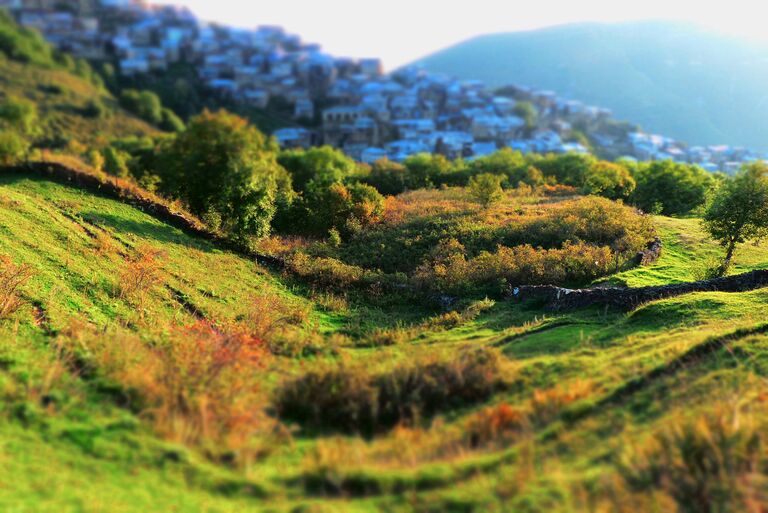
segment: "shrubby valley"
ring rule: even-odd
[[[765,401],[768,283],[768,165],[755,159],[729,175],[671,159],[642,161],[574,152],[525,152],[506,147],[483,155],[451,156],[429,151],[363,162],[330,145],[286,149],[253,117],[228,105],[207,105],[195,112],[178,112],[148,89],[116,86],[90,63],[53,49],[41,36],[1,14],[0,30],[0,506],[9,511],[508,512],[758,512],[766,510],[768,408]]]

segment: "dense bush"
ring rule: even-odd
[[[386,159],[382,159],[374,163],[371,168],[369,175],[365,178],[365,182],[374,187],[382,194],[387,195],[396,195],[404,192],[407,188],[408,181],[407,174],[407,168],[403,165]]]
[[[503,199],[504,195],[502,187],[502,183],[507,179],[503,176],[487,173],[483,173],[472,177],[469,181],[468,188],[471,195],[482,205],[486,207]]]
[[[108,173],[119,178],[128,178],[130,175],[128,164],[130,157],[127,153],[113,147],[107,147],[103,153],[103,170]]]
[[[584,186],[587,175],[597,162],[595,158],[589,155],[574,154],[572,153],[561,155],[531,156],[531,163],[542,172],[545,178],[550,181],[555,183],[577,187],[579,188]]]
[[[11,165],[23,160],[29,149],[29,143],[20,135],[16,132],[11,130],[0,130],[0,165]]]
[[[180,132],[185,129],[185,125],[183,121],[171,110],[167,108],[162,108],[162,119],[159,125],[161,129],[171,132]]]
[[[639,165],[635,178],[637,186],[631,198],[632,202],[642,209],[647,212],[669,215],[680,215],[689,213],[704,205],[708,194],[715,185],[715,180],[711,174],[698,166],[675,163],[671,161],[661,161],[648,163]]]
[[[619,164],[614,164],[607,162],[601,161],[594,164],[587,172],[584,180],[583,191],[587,194],[597,195],[616,200],[628,198],[635,189],[636,183],[634,179],[627,168]]]
[[[303,192],[314,187],[316,189],[330,186],[332,184],[342,182],[356,173],[357,169],[356,163],[338,150],[328,146],[316,148],[311,148],[307,150],[293,150],[282,152],[278,158],[278,163],[290,173],[295,191]]]
[[[164,115],[162,103],[158,95],[150,91],[139,91],[131,89],[122,92],[120,96],[120,103],[122,107],[146,121],[159,126],[164,120]]]
[[[504,176],[509,186],[516,187],[521,183],[533,186],[543,183],[543,176],[537,168],[529,164],[527,160],[520,152],[506,148],[487,156],[476,159],[469,165],[470,173],[474,175],[488,173],[496,175]]]
[[[376,189],[370,186],[358,183],[347,186],[340,183],[334,183],[328,186],[313,182],[306,194],[305,201],[308,217],[303,223],[305,228],[313,228],[315,234],[327,234],[331,229],[346,235],[372,225],[380,221],[384,213],[384,199]]]
[[[493,252],[500,246],[511,247],[525,245],[547,249],[561,249],[567,241],[609,248],[617,259],[625,259],[642,249],[654,238],[655,234],[651,219],[626,206],[599,197],[589,197],[539,207],[507,212],[495,223],[486,222],[471,211],[416,214],[397,222],[386,222],[356,235],[340,248],[345,261],[365,267],[379,268],[386,272],[411,272],[424,262],[441,241],[454,239],[465,248],[467,258],[471,259],[483,252]],[[419,210],[424,210],[426,202],[415,203]]]
[[[584,284],[610,273],[615,257],[609,248],[593,246],[581,243],[574,244],[568,243],[561,249],[538,249],[528,245],[509,247],[500,246],[495,252],[484,252],[474,258],[467,259],[462,247],[452,240],[438,246],[429,259],[416,270],[414,277],[417,284],[423,289],[448,293],[461,294],[480,289],[487,293],[501,293],[511,285],[570,284]]]
[[[444,177],[452,172],[452,164],[443,155],[423,154],[418,154],[407,158],[404,163],[407,170],[407,187],[412,190],[422,188],[434,186],[444,182]]]
[[[275,401],[276,410],[282,418],[294,421],[311,428],[372,434],[406,421],[412,422],[442,412],[476,403],[488,399],[501,385],[501,360],[497,351],[488,348],[466,347],[451,359],[431,357],[412,363],[401,364],[390,371],[371,375],[363,367],[342,365],[312,371],[285,383],[278,389]]]
[[[38,117],[37,106],[32,102],[21,98],[13,97],[6,97],[0,104],[0,128],[4,126],[17,131],[22,134],[28,136],[35,135],[38,130]]]

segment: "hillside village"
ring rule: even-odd
[[[273,132],[283,148],[328,144],[367,164],[385,157],[399,162],[414,154],[432,152],[455,158],[473,159],[509,147],[525,153],[584,153],[592,151],[604,157],[643,160],[671,160],[698,164],[710,171],[735,172],[743,163],[767,157],[746,149],[726,146],[693,147],[663,136],[644,133],[636,127],[613,120],[610,110],[559,97],[554,93],[514,85],[493,93],[482,82],[459,80],[409,67],[385,75],[381,60],[336,57],[324,53],[318,44],[308,43],[278,27],[264,26],[251,30],[220,26],[199,20],[187,9],[174,6],[153,6],[134,0],[81,0],[63,3],[52,0],[0,0],[0,7],[9,8],[21,24],[38,30],[59,49],[92,61],[113,61],[120,74],[129,77],[165,71],[177,62],[194,64],[200,82],[212,93],[244,105],[266,110],[276,98],[291,106],[292,125]]]

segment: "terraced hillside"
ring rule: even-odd
[[[5,275],[19,276],[19,308],[0,322],[0,504],[7,511],[395,511],[704,511],[733,511],[763,503],[766,355],[768,351],[767,290],[738,293],[698,293],[646,304],[628,313],[599,308],[553,314],[534,304],[501,299],[458,302],[448,313],[378,290],[330,292],[186,234],[127,204],[38,177],[6,173],[0,174],[0,247]],[[654,218],[666,249],[653,266],[625,270],[608,280],[632,286],[681,282],[697,278],[700,262],[722,251],[698,227],[697,219]],[[737,271],[768,267],[768,248],[748,245],[737,257]]]

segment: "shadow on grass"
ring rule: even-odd
[[[214,252],[214,247],[204,241],[195,239],[187,235],[181,230],[165,224],[160,221],[155,222],[128,218],[111,213],[91,210],[81,212],[80,217],[86,222],[98,227],[122,233],[129,233],[145,239],[150,239],[163,244],[175,244],[187,247],[191,247],[209,253]]]

